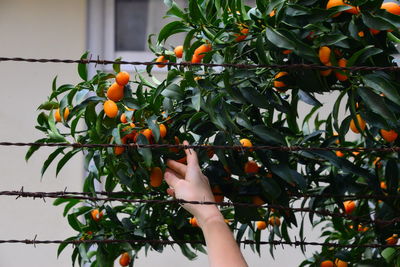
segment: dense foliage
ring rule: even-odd
[[[116,100],[118,114],[112,118],[104,113],[107,92],[120,66],[114,65],[115,74],[98,71],[94,77],[88,77],[86,65],[80,64],[77,70],[83,81],[76,85],[57,85],[55,79],[50,97],[40,107],[37,128],[47,135],[36,142],[75,142],[92,144],[129,143],[175,144],[187,140],[194,144],[239,145],[242,138],[249,139],[253,145],[324,147],[360,147],[379,148],[398,145],[399,140],[390,140],[381,129],[387,130],[394,139],[400,130],[399,118],[400,112],[399,76],[397,72],[369,71],[350,72],[308,69],[284,69],[258,68],[252,69],[168,66],[166,78],[160,82],[152,76],[154,69],[162,66],[149,66],[146,73],[138,73],[124,87],[123,96]],[[400,42],[400,16],[381,8],[382,0],[355,0],[346,5],[339,5],[327,8],[328,1],[308,0],[257,0],[255,6],[245,6],[241,0],[189,0],[187,8],[179,7],[173,0],[164,0],[169,9],[167,15],[177,19],[163,27],[156,39],[150,35],[149,46],[159,61],[175,62],[186,61],[210,63],[267,64],[294,64],[298,63],[340,66],[394,66],[395,43]],[[380,152],[356,153],[324,151],[257,151],[210,150],[200,149],[202,167],[216,193],[222,193],[226,200],[261,204],[266,203],[292,207],[296,193],[399,195],[399,164],[397,152]],[[77,200],[59,199],[55,205],[66,204],[64,214],[77,235],[70,238],[97,239],[111,238],[128,239],[203,240],[201,230],[189,223],[190,215],[177,204],[134,204],[81,202]],[[121,191],[132,193],[114,195],[123,198],[167,199],[166,184],[152,183],[157,167],[164,169],[166,158],[184,160],[183,152],[171,149],[90,149],[61,147],[55,150],[44,163],[42,174],[58,155],[57,173],[77,153],[84,152],[86,175],[84,191],[95,192],[95,181],[101,181],[108,192]],[[344,244],[388,243],[387,239],[400,232],[399,222],[386,225],[366,224],[340,217],[310,215],[300,217],[286,210],[242,207],[221,208],[237,240],[249,239],[261,241],[261,230],[256,227],[255,221],[269,221],[271,226],[268,230],[269,240],[295,240],[288,233],[288,228],[298,228],[296,239],[304,239],[304,224],[327,223],[322,235],[326,241]],[[311,197],[300,202],[301,206],[376,219],[391,220],[400,214],[399,199],[358,199],[351,211],[344,207],[344,198]],[[322,261],[339,259],[354,266],[400,265],[400,250],[396,248],[377,249],[365,248],[345,249],[324,247],[301,266],[319,266]],[[110,266],[125,251],[134,257],[141,248],[162,251],[163,245],[124,243],[118,244],[80,245],[74,249],[72,259],[81,263],[92,261],[92,266]],[[183,59],[178,58],[168,44],[168,37],[184,32]],[[321,112],[320,95],[330,93],[334,105],[331,113]],[[180,244],[182,254],[194,259],[196,250],[204,251],[203,246]],[[260,254],[268,247],[256,245],[251,248]],[[313,106],[308,114],[301,114],[303,105]],[[349,128],[358,135],[353,141],[348,138]],[[247,161],[255,161],[258,167],[248,170]],[[28,159],[38,147],[32,147],[27,154]],[[271,220],[279,217],[282,224]],[[86,127],[78,130],[80,122]],[[120,121],[122,113],[127,119]],[[54,117],[57,108],[60,114]],[[66,246],[61,244],[59,252]]]

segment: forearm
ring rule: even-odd
[[[222,215],[219,213],[205,220],[201,226],[207,245],[208,255],[211,267],[246,267],[248,266],[244,259],[240,250],[234,238],[232,233],[229,228],[226,224]]]

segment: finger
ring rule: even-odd
[[[167,194],[175,198],[175,190],[172,188],[168,188],[167,190]]]
[[[191,166],[197,166],[199,165],[198,162],[197,154],[193,149],[189,148],[187,149],[185,149],[185,151],[187,158],[187,164]],[[183,143],[183,145],[189,145],[188,141],[185,140]]]
[[[174,160],[168,160],[167,162],[167,166],[172,170],[179,174],[179,175],[183,177],[186,176],[187,166],[184,164],[178,162]]]
[[[164,174],[164,178],[168,185],[171,187],[175,188],[177,184],[182,178],[177,174],[171,170],[167,168]]]

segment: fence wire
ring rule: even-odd
[[[259,150],[282,151],[292,152],[305,151],[332,151],[355,152],[400,152],[400,147],[395,146],[391,147],[359,147],[355,148],[341,147],[315,147],[293,146],[252,146],[246,147],[239,145],[198,145],[164,144],[139,144],[135,143],[125,144],[93,144],[71,143],[43,143],[21,142],[0,142],[0,146],[16,146],[51,147],[62,147],[85,148],[112,148],[119,147],[140,149],[141,148],[160,149],[175,148],[183,150],[184,149],[204,149],[209,150],[213,149],[220,150],[227,150],[248,151]]]
[[[381,194],[352,194],[348,195],[340,194],[320,193],[322,194],[314,193],[303,193],[287,192],[290,197],[297,198],[336,198],[348,200],[372,199],[376,200],[395,199],[400,198],[400,194],[395,195]],[[160,196],[161,192],[156,191],[144,192],[138,192],[116,191],[111,192],[103,191],[84,192],[68,191],[66,187],[63,191],[45,192],[35,192],[38,193],[60,195],[80,195],[89,196],[98,195],[111,197],[114,196],[124,196],[128,197],[137,196]],[[2,192],[10,193],[10,197],[14,192],[18,192],[18,197],[21,192],[24,192],[24,187],[21,187],[21,189],[17,191],[16,190],[10,191],[0,191],[0,196]],[[254,196],[254,194],[240,194],[240,196]],[[224,193],[212,193],[216,195],[224,196]]]
[[[186,244],[201,244],[205,245],[205,242],[201,240],[169,240],[147,239],[114,239],[88,240],[84,239],[72,240],[37,240],[35,235],[35,239],[13,240],[0,240],[0,244],[14,244],[18,243],[23,244],[31,244],[35,246],[38,244],[70,244],[74,245],[83,244],[106,244],[125,243],[129,243],[163,245]],[[342,244],[330,242],[317,242],[295,241],[288,241],[278,240],[268,241],[242,240],[237,243],[244,244],[250,244],[254,245],[258,244],[263,245],[288,245],[297,247],[298,246],[322,246],[340,248],[379,248],[396,247],[400,247],[400,244],[389,245],[387,244],[377,244],[373,243],[363,244]]]
[[[268,65],[264,64],[246,64],[224,63],[217,64],[215,63],[202,63],[180,62],[161,62],[149,61],[145,62],[141,61],[106,60],[98,58],[93,60],[91,55],[88,59],[47,59],[43,58],[39,59],[35,58],[9,57],[0,57],[0,62],[10,62],[8,61],[17,62],[44,63],[90,64],[103,65],[117,64],[122,65],[140,65],[149,66],[158,65],[175,66],[188,67],[193,66],[216,67],[230,68],[247,69],[265,68],[272,69],[302,69],[325,70],[331,69],[355,72],[356,71],[385,71],[396,72],[400,70],[400,67],[396,66],[353,66],[349,67],[329,66],[314,64],[284,64],[280,65],[276,64],[272,64]]]
[[[98,197],[66,194],[66,192],[26,192],[21,190],[19,191],[0,191],[0,196],[13,196],[27,198],[39,199],[54,198],[73,199],[93,201],[95,202],[100,201],[110,202],[111,201],[115,201],[134,204],[134,203],[157,204],[185,204],[208,205],[217,205],[223,207],[255,207],[273,209],[285,212],[308,213],[324,216],[338,217],[366,224],[375,224],[382,227],[391,225],[400,222],[400,217],[396,217],[390,220],[377,219],[373,219],[368,215],[358,216],[342,213],[334,212],[324,209],[315,210],[310,208],[300,208],[281,206],[283,205],[269,204],[259,205],[251,203],[229,202],[201,201],[192,201],[181,199],[165,199],[161,200],[157,199],[130,199],[110,197]]]

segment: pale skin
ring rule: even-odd
[[[183,204],[182,206],[194,216],[195,216],[205,238],[208,252],[209,261],[211,267],[244,267],[248,266],[229,228],[225,222],[224,218],[216,205]],[[191,149],[186,149],[185,151],[187,158],[187,165],[178,162],[173,160],[167,160],[168,167],[165,172],[164,177],[170,188],[167,191],[168,194],[177,198],[192,201],[206,201],[215,202],[214,197],[211,190],[209,182],[207,177],[203,175],[199,166],[197,155],[195,151]],[[182,144],[189,145],[186,141]]]

